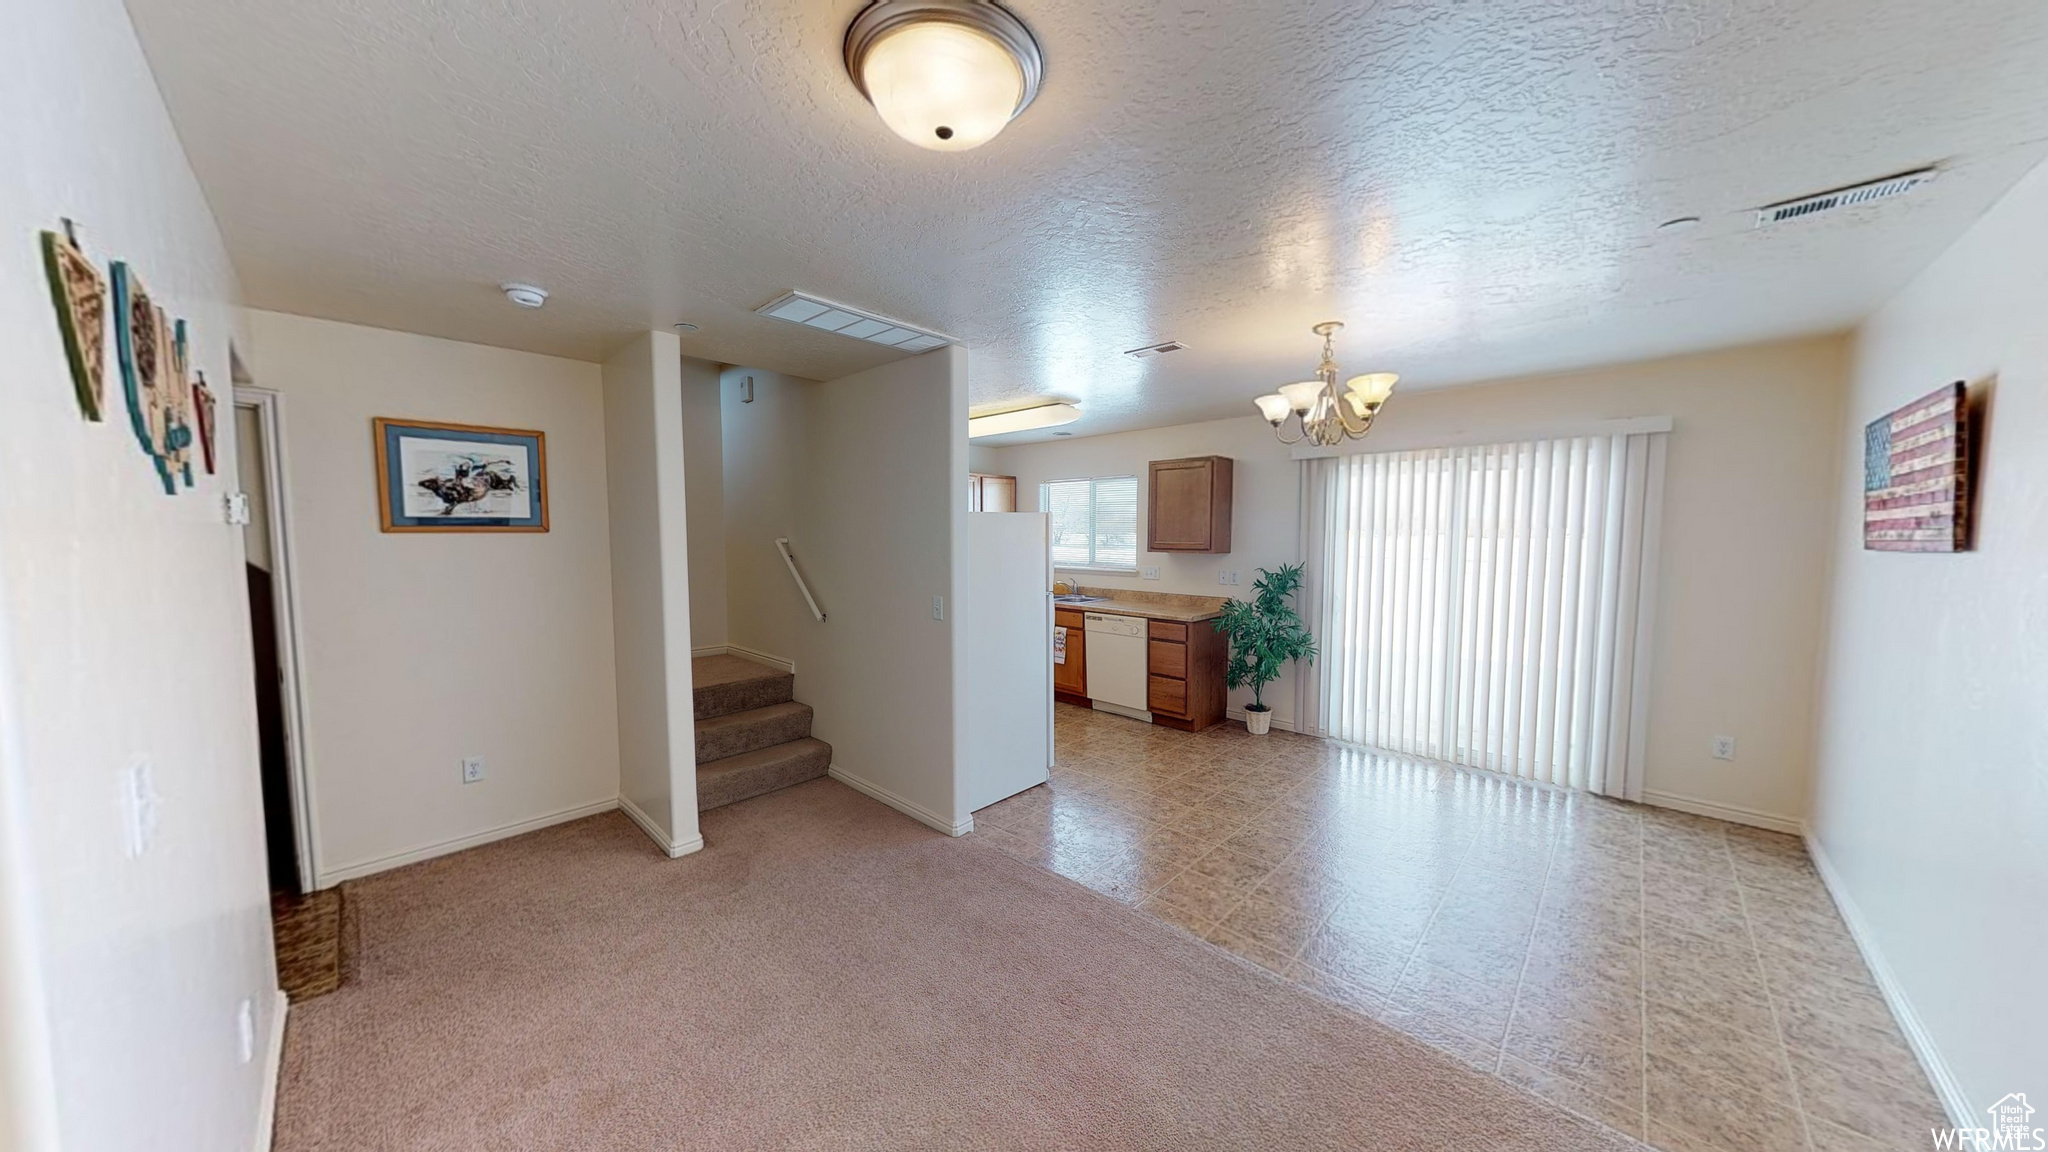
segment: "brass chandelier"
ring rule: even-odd
[[[1328,321],[1315,325],[1311,330],[1325,340],[1316,379],[1281,386],[1277,393],[1257,397],[1254,401],[1282,443],[1295,444],[1305,440],[1321,447],[1333,447],[1349,439],[1362,438],[1370,429],[1379,410],[1390,396],[1399,378],[1395,373],[1381,372],[1351,377],[1340,392],[1333,345],[1334,335],[1345,326],[1339,321]],[[1298,429],[1291,437],[1284,427],[1292,415]]]

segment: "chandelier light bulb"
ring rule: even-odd
[[[1306,414],[1314,407],[1323,389],[1322,381],[1304,381],[1281,386],[1279,392],[1294,413]]]

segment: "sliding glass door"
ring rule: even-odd
[[[1322,650],[1301,705],[1303,731],[1615,796],[1639,792],[1644,700],[1640,683],[1650,612],[1645,573],[1652,563],[1665,433],[1627,433],[1307,460],[1303,464],[1303,538],[1309,571],[1302,602]]]

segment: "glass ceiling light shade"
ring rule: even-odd
[[[1082,415],[1077,407],[1062,401],[969,418],[969,438],[973,439],[1020,431],[1059,426],[1077,421]]]
[[[875,0],[849,27],[844,46],[845,63],[851,77],[891,130],[912,143],[931,150],[957,151],[975,148],[993,138],[1037,96],[1043,60],[1031,32],[1014,16],[990,0]]]
[[[1277,427],[1292,412],[1292,406],[1284,396],[1277,394],[1269,394],[1255,398],[1255,402],[1266,420]]]
[[[1324,345],[1316,379],[1280,386],[1278,394],[1256,397],[1255,403],[1282,443],[1293,444],[1306,440],[1320,447],[1333,447],[1348,439],[1362,438],[1370,429],[1380,409],[1390,397],[1399,378],[1395,373],[1373,373],[1352,377],[1341,392],[1338,386],[1338,367],[1334,358],[1334,334],[1343,328],[1342,322],[1330,321],[1315,325],[1312,331],[1323,337]],[[1298,429],[1290,436],[1285,424],[1292,416]]]

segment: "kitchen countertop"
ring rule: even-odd
[[[1056,608],[1085,612],[1136,616],[1173,622],[1190,623],[1213,619],[1221,615],[1223,605],[1228,598],[1082,586],[1081,593],[1105,598],[1087,603],[1055,603]]]

